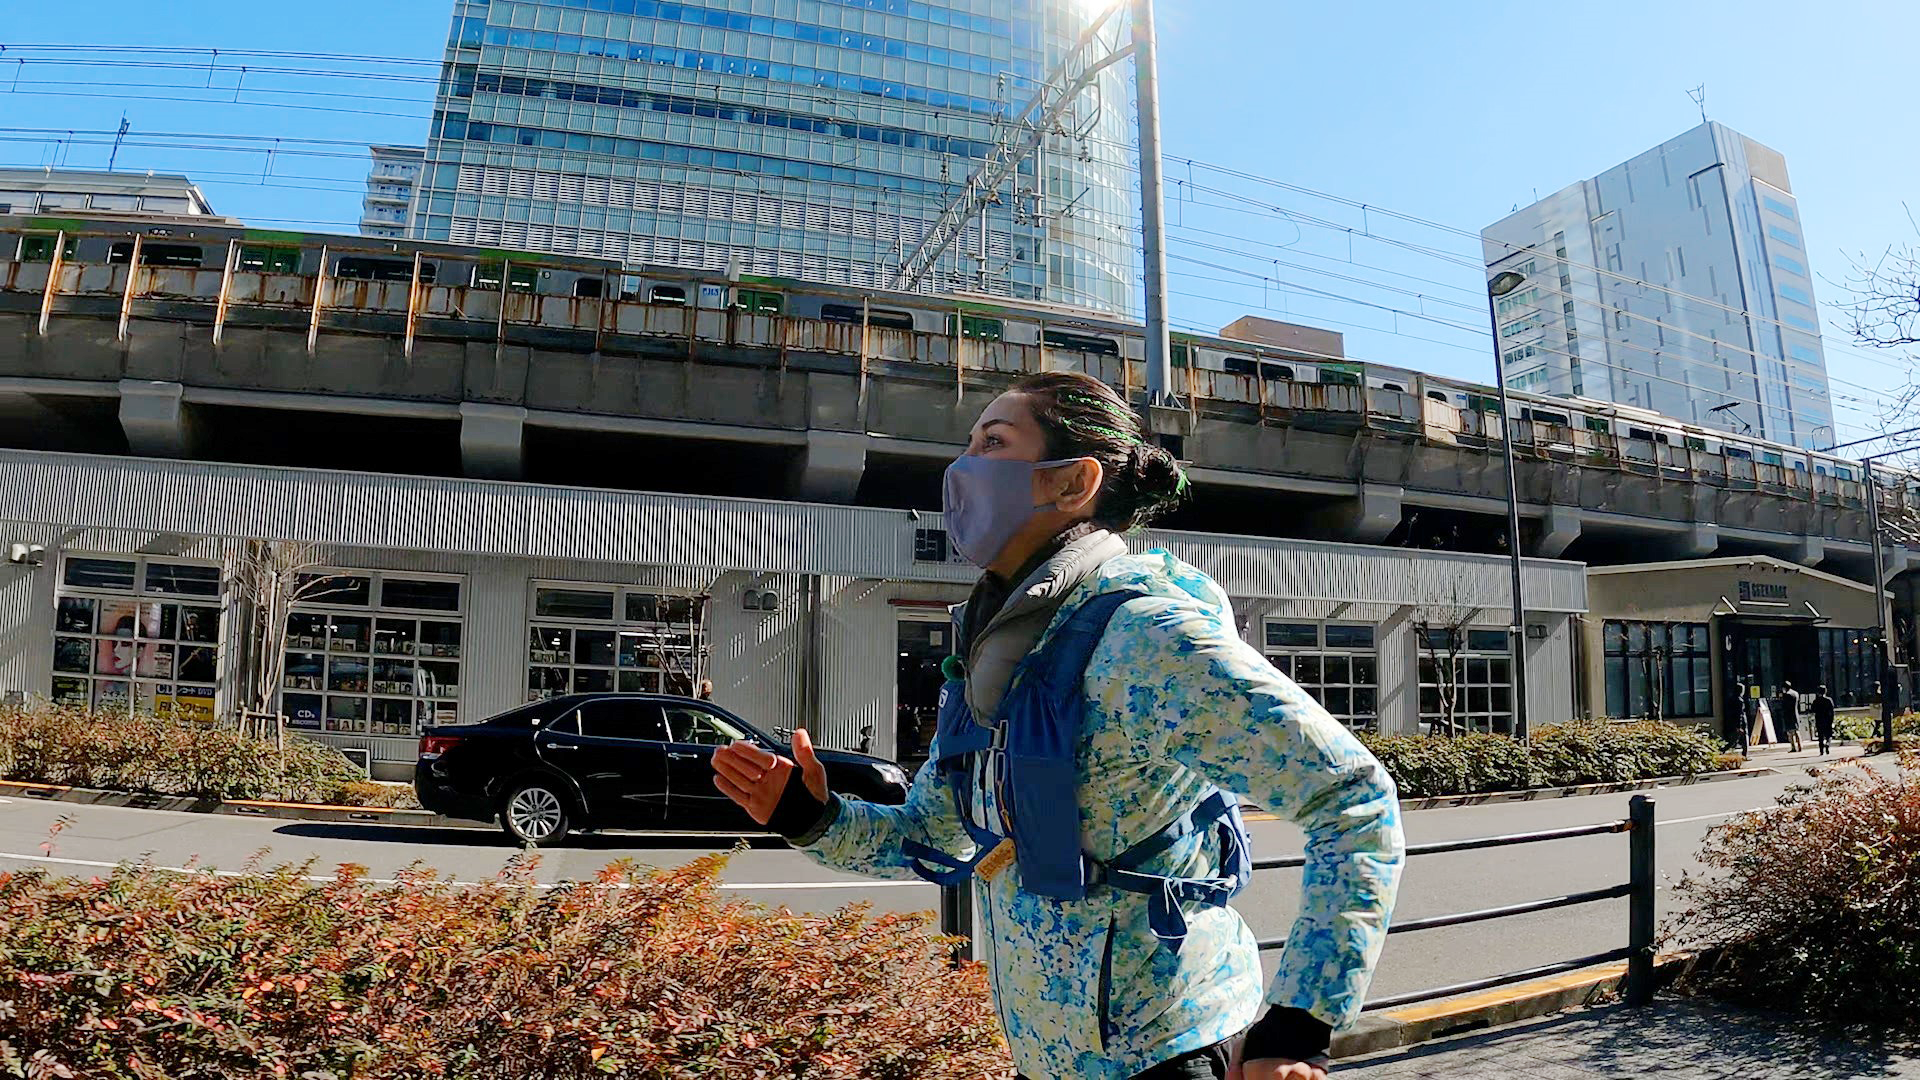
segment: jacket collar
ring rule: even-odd
[[[1125,542],[1110,531],[1099,529],[1071,541],[1029,574],[1017,585],[999,611],[980,631],[980,637],[987,637],[1001,624],[1055,606],[1111,559],[1128,553]]]

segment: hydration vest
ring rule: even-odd
[[[936,773],[949,784],[959,817],[978,847],[973,859],[959,859],[917,841],[905,841],[904,850],[918,875],[943,887],[963,884],[1007,836],[976,823],[972,811],[972,770],[976,755],[985,755],[986,781],[996,785],[1026,892],[1060,901],[1080,901],[1099,885],[1149,896],[1149,926],[1162,945],[1177,954],[1188,931],[1182,903],[1222,907],[1249,884],[1252,870],[1250,845],[1235,796],[1215,786],[1179,818],[1108,861],[1097,861],[1082,850],[1077,797],[1071,813],[1062,811],[1061,798],[1078,789],[1077,758],[1087,707],[1082,683],[1089,659],[1118,607],[1144,593],[1120,592],[1099,595],[1074,611],[1041,648],[1032,651],[1017,665],[991,728],[977,724],[965,699],[965,683],[951,662],[941,694],[934,757]],[[1149,873],[1140,869],[1180,841],[1210,827],[1218,831],[1221,864],[1215,877],[1182,878]]]

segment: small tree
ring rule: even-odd
[[[1478,621],[1484,608],[1473,601],[1475,573],[1467,566],[1453,563],[1428,582],[1425,601],[1416,608],[1414,619],[1421,651],[1433,669],[1440,710],[1439,718],[1430,722],[1430,733],[1451,736],[1462,733],[1457,719],[1462,669],[1461,658],[1466,642],[1468,628]]]
[[[295,604],[319,599],[338,588],[337,578],[319,572],[321,565],[317,546],[301,542],[245,539],[229,549],[223,568],[224,585],[240,632],[229,640],[236,651],[232,668],[236,675],[236,695],[228,716],[233,724],[244,731],[257,726],[254,718],[277,714],[276,700],[283,680],[289,620]],[[283,739],[283,718],[274,724],[273,738]],[[256,735],[265,737],[265,730],[255,730]]]

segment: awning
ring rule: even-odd
[[[1748,601],[1743,604],[1737,604],[1722,595],[1711,613],[1716,617],[1733,618],[1751,622],[1763,622],[1786,625],[1821,625],[1832,621],[1808,602],[1802,600],[1797,607],[1790,601]]]

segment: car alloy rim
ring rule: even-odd
[[[559,800],[550,792],[541,788],[530,788],[517,793],[509,808],[509,817],[517,833],[531,840],[545,839],[557,829],[562,816]]]

